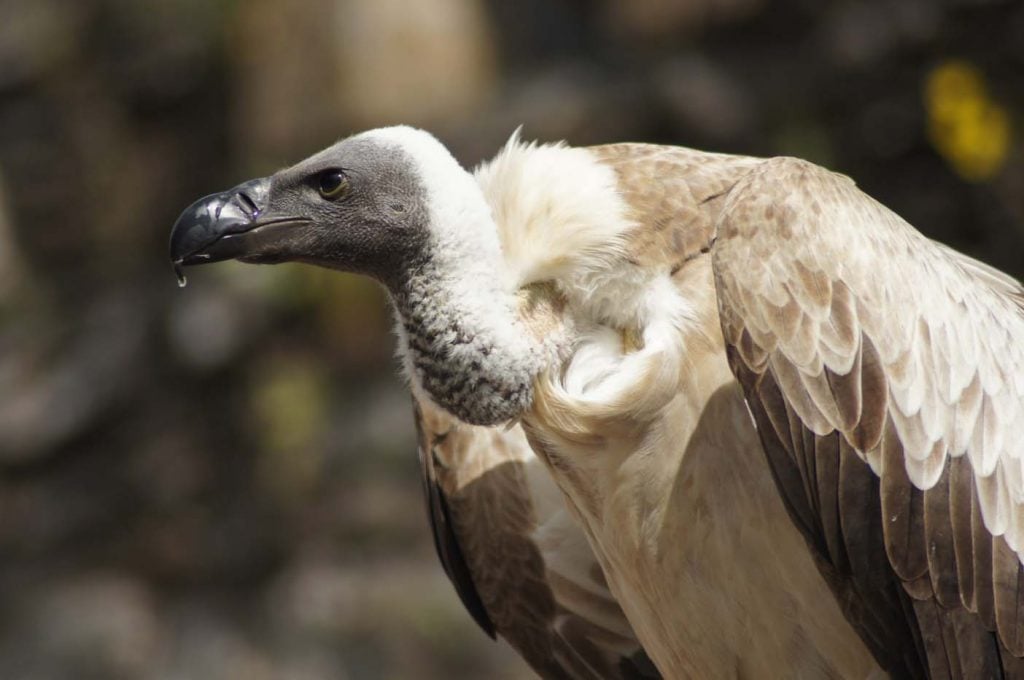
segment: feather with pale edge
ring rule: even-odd
[[[542,677],[575,680],[600,680],[604,678],[640,680],[660,677],[634,635],[615,599],[611,596],[588,544],[573,520],[567,516],[564,506],[546,471],[527,469],[539,465],[518,427],[507,430],[468,426],[427,403],[414,403],[421,465],[430,521],[440,562],[466,608],[487,635],[504,637]]]
[[[880,661],[895,675],[961,678],[1015,676],[1024,650],[1024,574],[1021,567],[1024,440],[1018,434],[1024,414],[1024,291],[1012,278],[923,237],[900,218],[858,190],[851,180],[793,158],[770,159],[737,183],[725,200],[712,253],[722,328],[733,367],[754,414],[776,480],[795,521],[830,573],[833,588]]]

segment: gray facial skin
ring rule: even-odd
[[[430,203],[448,196],[428,196],[421,174],[428,165],[417,163],[401,145],[379,137],[357,136],[343,141],[293,167],[202,199],[185,210],[172,230],[169,253],[181,280],[180,267],[231,259],[254,263],[302,262],[371,276],[386,286],[405,331],[400,336],[411,379],[444,408],[467,423],[486,425],[508,422],[519,416],[532,400],[532,383],[549,352],[524,331],[515,311],[516,298],[498,285],[486,264],[477,259],[484,248],[454,257],[452,251],[468,243],[455,236],[445,247],[439,246],[436,231],[448,225],[433,225]],[[438,144],[438,172],[465,172]],[[465,239],[495,226],[485,224],[462,225]],[[469,211],[470,219],[490,220],[485,210]],[[472,195],[464,197],[469,206],[483,197]]]
[[[273,263],[296,261],[373,276],[393,290],[399,273],[413,268],[424,253],[429,224],[425,193],[412,160],[399,148],[358,137],[345,140],[296,165],[266,178],[251,180],[229,190],[200,199],[184,211],[172,229],[169,255],[180,277],[180,266],[202,264],[235,258],[250,263]],[[335,188],[339,174],[344,187],[335,197],[321,190]]]

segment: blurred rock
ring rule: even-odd
[[[194,499],[214,481],[214,467],[216,462],[203,455],[203,445],[195,431],[182,424],[175,427],[166,428],[160,436],[140,441],[126,468],[126,473],[138,489],[145,489],[147,500],[157,509],[177,509],[189,501]],[[182,416],[174,413],[169,420],[173,423]]]
[[[402,461],[415,459],[415,444],[414,431],[410,427],[412,408],[411,398],[399,378],[395,377],[380,384],[369,386],[347,400],[337,404],[337,411],[332,412],[330,420],[331,432],[328,439],[336,445],[345,442],[341,453],[349,458],[366,456],[365,451],[372,451],[379,457],[399,457]]]
[[[905,154],[916,144],[920,143],[923,132],[921,122],[915,114],[917,93],[901,93],[873,102],[867,102],[862,113],[860,131],[867,150],[880,159],[899,157]]]
[[[351,677],[338,662],[335,656],[322,649],[300,650],[283,652],[277,663],[275,677],[291,680],[346,680]]]
[[[91,303],[81,328],[75,329],[73,339],[66,350],[41,345],[38,338],[24,338],[0,358],[0,462],[18,462],[47,453],[93,424],[100,413],[128,394],[138,376],[145,335],[145,319],[138,315],[137,302],[129,296],[112,294]],[[59,356],[52,357],[55,348]]]
[[[860,3],[837,3],[825,8],[825,20],[821,23],[819,36],[821,51],[828,54],[838,65],[864,67],[876,64],[894,50],[903,49],[910,45],[923,43],[934,37],[940,27],[940,10],[937,4],[928,0],[903,0],[897,3],[866,2]]]
[[[671,118],[681,131],[697,135],[704,142],[711,144],[724,144],[739,137],[754,126],[754,121],[758,113],[757,106],[739,81],[719,65],[699,56],[690,55],[666,61],[655,74],[656,85],[666,102]]]
[[[180,295],[176,296],[168,317],[168,333],[171,347],[184,363],[194,368],[208,370],[221,366],[235,355],[244,342],[246,334],[250,329],[244,306],[222,286],[205,286],[202,292],[186,291]]]
[[[451,586],[439,569],[423,569],[413,561],[364,561],[353,555],[344,558],[324,551],[306,551],[284,572],[268,595],[266,605],[279,629],[274,636],[283,649],[297,651],[312,640],[355,640],[359,648],[345,647],[342,667],[353,677],[405,678],[420,676],[420,645],[429,645],[432,655],[455,677],[485,677],[492,678],[533,677],[517,662],[503,666],[495,662],[508,657],[510,650],[502,643],[491,643],[464,614],[460,603],[450,597]],[[386,630],[388,635],[374,634]]]
[[[565,141],[578,145],[596,144],[642,138],[658,115],[646,78],[637,78],[628,73],[606,72],[585,61],[573,60],[548,65],[534,73],[531,78],[511,81],[501,99],[480,119],[469,124],[460,123],[444,126],[442,137],[451,143],[459,158],[469,165],[492,157],[518,127],[522,126],[522,139],[546,142]]]
[[[0,91],[45,75],[73,56],[79,47],[79,39],[85,12],[84,3],[66,3],[59,0],[5,0],[0,5]]]
[[[80,678],[139,678],[145,676],[165,650],[160,647],[163,636],[162,623],[157,614],[154,601],[147,588],[130,576],[114,573],[98,573],[69,577],[51,586],[21,623],[27,643],[34,652],[35,660],[29,662],[30,666],[42,661],[43,668],[54,663],[66,668],[73,668]]]
[[[710,25],[740,20],[753,15],[765,4],[763,0],[604,0],[605,21],[611,32],[628,37],[632,41],[640,43],[651,40],[670,40],[678,35],[695,33]]]
[[[285,676],[277,674],[273,663],[266,653],[250,640],[240,629],[239,622],[226,617],[207,607],[201,606],[186,606],[170,616],[174,630],[173,654],[167,663],[157,664],[144,677],[156,680],[188,680],[201,678],[205,680],[276,680]]]
[[[307,498],[310,492],[321,481],[327,426],[328,387],[322,373],[310,358],[297,353],[281,353],[266,360],[252,372],[251,398],[249,416],[257,448],[257,480],[263,490],[286,506],[293,506]]]
[[[338,638],[358,624],[365,616],[357,601],[365,595],[364,584],[357,580],[358,573],[345,573],[334,560],[315,554],[301,556],[282,573],[269,591],[266,605],[274,614],[275,625],[280,626],[280,635],[285,638],[304,638],[310,636],[320,639]]]
[[[103,72],[118,95],[133,106],[150,110],[172,105],[205,82],[210,62],[217,58],[222,26],[223,3],[204,0],[104,0],[99,11],[98,31],[102,34],[104,55]]]
[[[15,241],[6,201],[3,175],[0,171],[0,311],[8,303],[25,274],[24,265],[19,254],[19,250]],[[0,313],[0,325],[4,317]]]
[[[238,153],[260,167],[270,159],[291,158],[294,149],[321,146],[360,128],[399,123],[427,126],[446,120],[471,118],[489,99],[495,87],[495,58],[490,28],[480,0],[427,0],[410,4],[396,0],[302,0],[290,4],[260,0],[240,5],[231,34],[237,102],[233,125]],[[304,36],[300,42],[291,38],[296,32]]]
[[[1019,243],[1024,242],[1024,192],[1020,192],[1020,187],[1024,186],[1024,135],[1018,135],[1017,150],[1012,155],[1012,159],[1005,169],[998,181],[998,188],[1001,199],[1013,217],[1009,221],[1013,224],[1006,231],[1010,239]],[[1013,270],[1008,265],[1007,269]]]
[[[480,0],[422,0],[412,3],[395,0],[361,0],[341,3],[333,18],[341,83],[337,103],[345,118],[358,128],[398,123],[426,126],[454,118],[471,118],[488,100],[495,87],[495,57],[491,27]]]

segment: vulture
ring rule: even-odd
[[[465,607],[488,634],[506,639],[541,676],[552,678],[871,678],[1024,678],[1024,287],[1010,276],[927,238],[841,175],[796,158],[755,158],[636,143],[586,147],[523,143],[516,133],[494,159],[469,172],[429,133],[402,125],[353,135],[290,168],[201,199],[185,210],[171,231],[170,252],[175,268],[229,259],[253,263],[301,262],[371,276],[386,288],[395,311],[399,354],[413,397],[424,486],[438,554]]]

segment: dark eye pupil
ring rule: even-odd
[[[343,187],[345,180],[344,176],[339,170],[331,170],[321,174],[319,180],[319,189],[321,193],[326,196],[332,196],[337,194]]]

